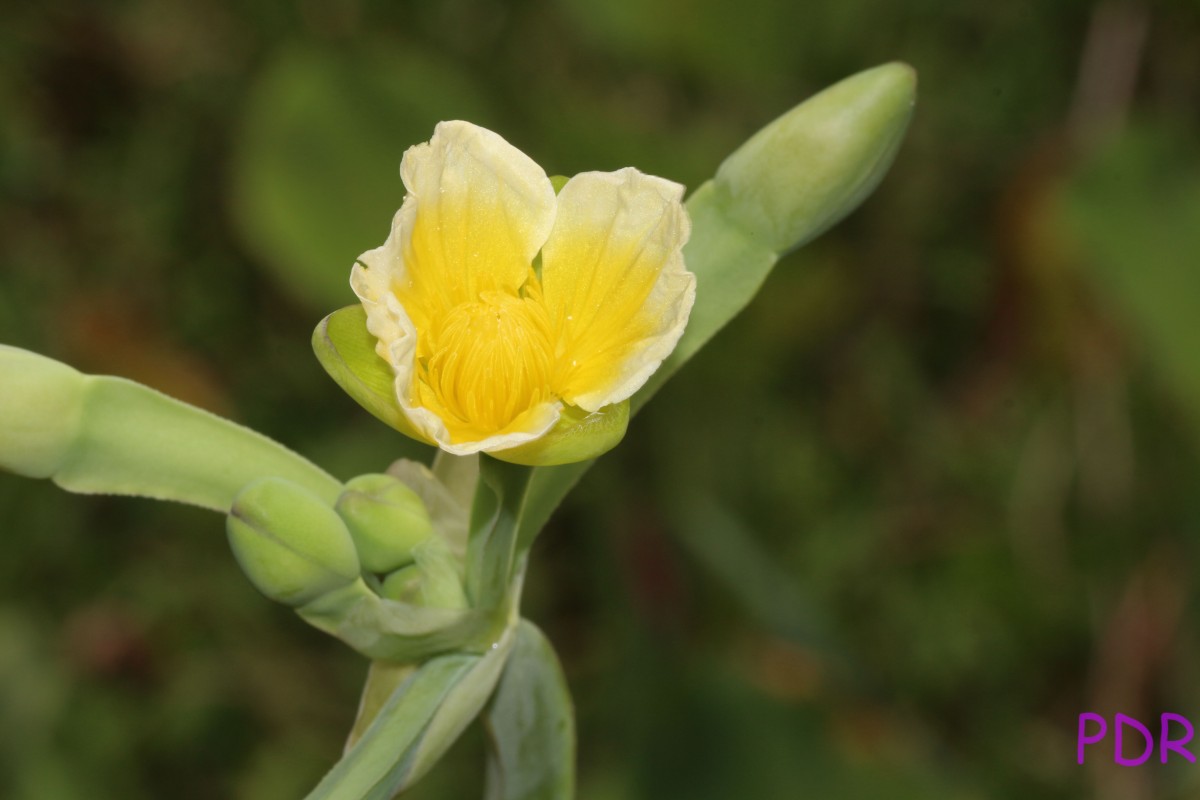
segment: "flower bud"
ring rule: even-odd
[[[376,573],[388,573],[413,560],[412,548],[429,538],[433,531],[430,515],[417,493],[395,477],[384,474],[369,474],[356,477],[347,483],[336,504],[336,509],[352,536],[360,561],[367,570]]]
[[[0,435],[0,468],[33,478],[48,478],[55,474],[69,456],[81,424],[87,378],[69,366],[37,354],[13,347],[0,345]]]
[[[227,518],[227,534],[234,555],[251,582],[267,597],[290,606],[302,606],[321,596],[355,582],[360,576],[360,566],[353,539],[338,514],[315,495],[295,483],[279,478],[264,478],[249,485],[239,493]]]
[[[382,584],[381,595],[386,599],[413,605],[423,605],[422,594],[422,572],[416,564],[410,564],[393,572],[385,578]]]
[[[761,238],[775,253],[782,253],[805,243],[826,230],[859,205],[878,184],[889,167],[902,140],[915,104],[916,74],[907,64],[889,63],[854,75],[819,93],[766,126],[723,162],[713,180],[713,187],[728,216],[750,234]]]
[[[456,563],[445,544],[435,536],[413,550],[416,563],[401,568],[389,574],[382,584],[382,596],[388,599],[413,605],[435,608],[462,609],[469,606]]]

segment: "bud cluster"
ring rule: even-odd
[[[281,478],[265,478],[248,485],[236,498],[227,519],[227,536],[237,561],[256,588],[273,600],[298,608],[364,580],[384,598],[414,605],[442,608],[463,608],[467,605],[461,582],[461,566],[442,536],[437,535],[428,509],[417,492],[397,478],[386,474],[366,474],[348,481],[333,507],[302,486]]]

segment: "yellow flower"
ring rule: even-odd
[[[502,451],[540,438],[553,428],[568,405],[592,413],[629,398],[670,354],[682,334],[695,298],[695,277],[685,268],[681,251],[690,231],[680,185],[627,168],[610,173],[588,172],[571,177],[557,195],[546,173],[531,159],[491,131],[460,121],[439,123],[430,142],[409,148],[402,159],[401,174],[407,193],[384,245],[362,255],[352,272],[351,285],[366,309],[369,332],[377,338],[376,352],[393,367],[398,404],[411,424],[430,441],[453,454]]]

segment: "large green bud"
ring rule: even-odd
[[[360,576],[360,564],[353,539],[339,515],[316,495],[296,484],[280,478],[264,478],[247,486],[236,498],[227,520],[227,534],[234,555],[251,582],[267,597],[290,606],[302,606],[322,596],[356,582]]]
[[[0,344],[0,468],[33,478],[53,477],[70,455],[81,425],[87,377],[67,365],[34,353]]]
[[[432,536],[433,528],[429,513],[421,499],[414,490],[393,476],[384,474],[370,474],[357,477],[348,482],[336,505],[336,509],[352,536],[361,563],[367,570],[379,574],[387,573],[413,561],[413,548]]]
[[[890,63],[855,74],[815,95],[763,128],[723,162],[712,181],[712,191],[727,217],[778,254],[798,247],[826,230],[859,205],[878,184],[890,166],[902,140],[915,104],[916,72],[906,64]]]

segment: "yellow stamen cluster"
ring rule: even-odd
[[[549,392],[553,349],[547,315],[540,302],[498,291],[482,293],[478,302],[455,305],[434,318],[429,331],[418,341],[415,399],[423,407],[437,410],[450,429],[460,436],[487,435],[507,429],[525,411],[551,399]]]

